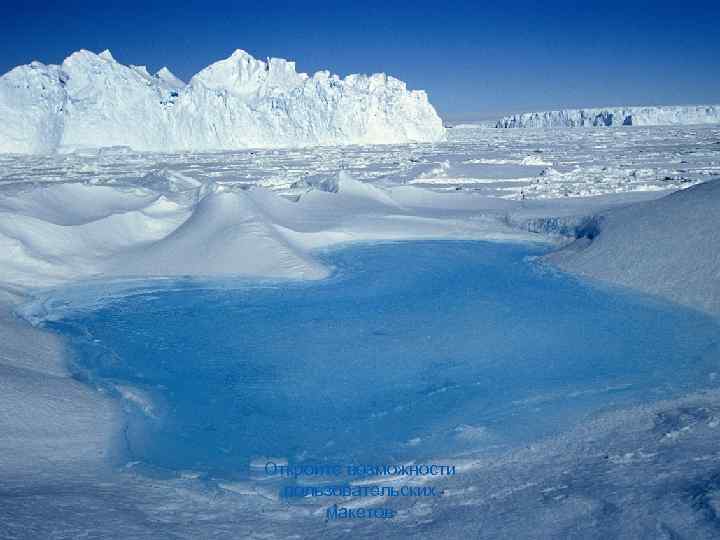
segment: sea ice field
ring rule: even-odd
[[[188,152],[171,154],[134,152],[126,147],[79,150],[62,155],[0,155],[0,184],[19,187],[31,181],[43,185],[53,182],[86,182],[94,185],[141,186],[152,179],[141,180],[146,174],[160,170],[186,175],[200,182],[243,187],[260,186],[291,196],[344,170],[359,180],[383,186],[411,184],[436,190],[463,189],[490,196],[521,199],[521,189],[527,198],[574,197],[642,191],[675,189],[715,177],[720,173],[720,129],[717,125],[697,126],[667,126],[596,129],[496,129],[465,123],[460,128],[448,130],[447,142],[427,144],[310,147],[297,149],[264,149],[198,153]]]
[[[632,127],[599,129],[450,129],[445,143],[170,154],[137,152],[119,147],[46,156],[0,155],[0,428],[0,538],[462,538],[714,538],[720,530],[720,424],[717,224],[720,130],[718,126]],[[359,498],[280,497],[283,481],[261,474],[267,459],[282,463],[451,463],[458,469],[454,477],[381,480],[437,489],[437,497]],[[649,239],[684,244],[683,266],[668,271],[650,256],[629,258],[628,249]],[[392,506],[396,515],[390,520],[326,520],[326,507],[336,503],[350,508]],[[619,263],[629,265],[627,282],[601,266]],[[378,479],[358,478],[353,485],[370,485]]]

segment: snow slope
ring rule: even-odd
[[[245,192],[218,192],[209,195],[200,201],[188,219],[184,223],[165,238],[120,255],[111,262],[112,272],[127,275],[184,275],[201,274],[205,275],[242,273],[261,276],[318,278],[327,276],[326,270],[304,253],[290,245],[278,230],[266,218],[251,196]]]
[[[15,68],[0,79],[0,153],[48,153],[82,147],[128,146],[138,150],[215,150],[254,147],[285,147],[315,145],[431,142],[443,140],[446,135],[442,123],[423,91],[408,91],[404,82],[384,74],[337,76],[323,70],[311,76],[296,72],[295,63],[275,58],[262,61],[241,50],[199,72],[185,85],[165,67],[152,76],[144,66],[126,66],[117,62],[108,50],[98,54],[83,50],[71,54],[59,67],[36,62]]]
[[[547,259],[564,270],[630,287],[667,298],[679,303],[704,310],[715,315],[720,315],[720,233],[717,226],[720,221],[720,178],[658,199],[608,211],[600,215],[597,230],[592,230],[561,251],[548,255]]]
[[[502,118],[496,124],[496,128],[544,128],[567,127],[625,126],[634,125],[638,126],[671,125],[720,124],[720,105],[693,105],[691,106],[660,106],[592,108],[520,113]]]
[[[111,400],[72,378],[65,367],[64,343],[57,335],[30,326],[13,315],[12,310],[19,298],[0,289],[0,425],[2,432],[0,439],[0,474],[3,478],[4,487],[9,487],[14,476],[31,475],[38,480],[68,468],[81,467],[84,474],[90,468],[101,467],[108,456],[120,417],[120,410]]]

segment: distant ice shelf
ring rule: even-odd
[[[59,66],[35,62],[15,68],[0,78],[0,153],[49,153],[80,148],[125,146],[142,151],[221,150],[255,147],[291,147],[320,145],[431,142],[445,140],[442,122],[423,91],[409,91],[404,82],[384,74],[336,76],[325,70],[310,76],[296,71],[294,62],[276,58],[260,61],[241,49],[200,71],[186,85],[165,67],[153,75],[143,66],[127,66],[117,62],[109,51],[96,54],[85,49],[72,54]]]
[[[707,124],[720,124],[720,105],[689,105],[685,106],[648,106],[626,107],[591,108],[519,113],[502,118],[496,124],[495,128],[543,128],[566,127],[588,127],[639,126],[682,125]]]

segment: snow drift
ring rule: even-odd
[[[153,75],[143,66],[126,66],[117,62],[108,51],[96,54],[82,49],[66,58],[60,67],[36,62],[15,68],[0,78],[0,153],[47,153],[85,147],[128,146],[141,151],[216,150],[256,147],[284,147],[314,145],[432,142],[445,139],[445,132],[440,119],[423,91],[409,91],[404,82],[384,74],[338,76],[322,70],[311,76],[296,71],[294,62],[275,58],[263,62],[240,50],[200,71],[185,85],[165,67]]]
[[[720,178],[658,199],[608,211],[600,216],[597,227],[562,250],[548,256],[548,260],[568,271],[634,288],[649,293],[659,295],[679,303],[720,315],[720,234],[717,227],[720,214]]]
[[[120,408],[107,397],[71,377],[66,367],[67,358],[63,341],[54,333],[30,327],[14,315],[13,310],[20,298],[0,290],[0,412],[0,430],[0,469],[4,489],[11,489],[13,477],[31,477],[38,481],[57,475],[57,471],[71,468],[83,475],[104,466],[106,460],[110,455],[118,424],[122,421]],[[9,523],[8,518],[4,516],[3,523]]]
[[[336,178],[316,186],[309,185],[296,202],[258,186],[251,189],[197,181],[165,169],[157,169],[136,180],[132,185],[100,185],[65,183],[0,192],[0,287],[25,288],[45,287],[88,278],[131,278],[157,276],[204,276],[235,275],[278,278],[319,279],[328,275],[328,269],[315,259],[311,250],[351,241],[450,238],[533,240],[533,234],[509,227],[497,215],[467,219],[467,212],[477,212],[491,205],[485,198],[468,197],[468,208],[456,209],[446,195],[409,187],[418,194],[411,198],[403,189],[396,192],[358,181],[342,170]],[[416,207],[418,197],[428,199],[427,207]]]
[[[634,125],[643,126],[712,124],[720,123],[720,105],[693,105],[691,106],[656,106],[572,109],[550,111],[522,113],[504,117],[496,123],[496,128],[530,128],[626,126]]]
[[[300,250],[293,248],[266,217],[248,192],[213,192],[200,201],[187,221],[165,238],[118,257],[112,264],[115,273],[146,276],[151,275],[165,276],[202,274],[206,275],[231,274],[240,270],[245,274],[278,277],[295,277],[318,278],[327,276],[327,271]]]

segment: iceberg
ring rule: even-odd
[[[140,151],[198,151],[352,144],[384,144],[443,141],[446,130],[424,91],[410,91],[404,82],[385,74],[336,76],[327,71],[320,71],[311,76],[296,71],[294,62],[276,58],[260,61],[241,49],[200,71],[186,84],[165,67],[152,75],[145,66],[127,66],[117,62],[108,50],[97,54],[83,49],[72,54],[59,66],[36,62],[15,68],[0,78],[0,153],[51,153],[86,148],[125,146]]]
[[[532,112],[527,112],[504,117],[496,123],[496,128],[534,128],[642,126],[714,124],[720,123],[720,105],[687,105],[683,106],[652,106],[569,109],[552,111]]]

